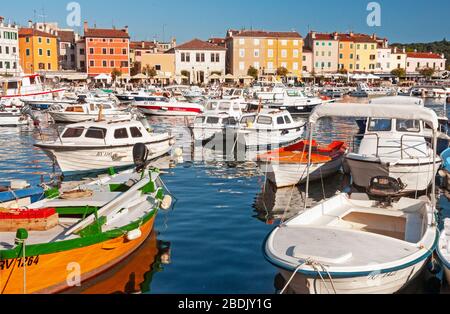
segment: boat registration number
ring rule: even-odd
[[[30,257],[14,259],[4,260],[0,261],[0,270],[8,270],[14,267],[21,268],[25,267],[30,267],[34,265],[38,265],[39,263],[40,257],[38,256],[30,256]]]
[[[116,153],[111,152],[97,152],[96,157],[111,157]]]

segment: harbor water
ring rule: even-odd
[[[127,293],[246,294],[275,294],[283,288],[284,282],[276,269],[264,259],[262,246],[265,238],[278,223],[291,217],[303,209],[305,200],[304,186],[277,190],[266,182],[254,163],[206,158],[205,150],[192,148],[184,119],[158,118],[148,117],[149,122],[155,129],[171,131],[178,139],[177,146],[183,149],[183,158],[169,168],[164,170],[163,179],[176,201],[172,210],[158,213],[155,230],[142,247],[126,260],[100,276],[75,288],[67,293]],[[0,128],[0,180],[23,179],[33,184],[38,184],[42,181],[48,182],[58,170],[44,153],[33,146],[36,141],[57,136],[56,127],[47,125],[44,114],[40,131],[32,127]],[[335,140],[351,142],[358,129],[354,119],[333,119],[324,119],[318,127],[318,141],[325,143]],[[332,196],[339,191],[344,191],[352,181],[342,173],[312,185],[311,197],[306,201],[310,205]],[[427,292],[436,293],[440,290],[436,279],[425,271],[405,292],[420,293]],[[450,217],[450,203],[442,190],[439,194],[439,204],[443,216]],[[448,114],[443,101],[427,101],[427,106],[433,108],[440,114]]]

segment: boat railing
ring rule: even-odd
[[[367,136],[375,136],[376,138],[377,143],[376,148],[376,157],[378,158],[380,157],[379,153],[380,149],[385,148],[399,148],[401,153],[401,159],[404,159],[405,149],[404,151],[405,143],[404,145],[405,139],[405,137],[409,137],[422,138],[426,140],[426,136],[425,135],[415,134],[403,134],[400,139],[400,145],[398,146],[394,146],[390,145],[388,146],[384,145],[380,145],[380,138],[378,134],[376,133],[367,133],[363,134],[358,134],[353,136],[352,141],[352,151],[355,152],[356,150],[356,139],[362,139]],[[429,149],[429,143],[426,141],[423,143],[426,144]],[[408,146],[405,148],[413,148],[416,146]],[[430,157],[431,155],[429,154],[425,156],[423,157]]]

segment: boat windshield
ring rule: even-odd
[[[369,124],[368,131],[371,132],[384,132],[391,131],[392,129],[392,120],[388,119],[370,119]]]
[[[207,110],[215,110],[217,107],[217,102],[209,102],[206,107]]]
[[[202,117],[198,117],[196,118],[194,123],[197,124],[201,124],[205,121],[205,117],[201,116]]]
[[[101,139],[105,139],[107,130],[103,128],[100,128],[92,127],[88,129],[85,136],[86,138]]]
[[[250,116],[245,116],[242,118],[240,123],[243,124],[254,123],[256,118],[255,114]]]
[[[420,121],[416,120],[397,120],[396,125],[396,127],[397,131],[402,132],[412,132],[416,133],[420,132]]]
[[[224,103],[220,103],[218,109],[221,110],[228,111],[230,109],[231,105],[229,102],[222,102]]]
[[[64,133],[62,136],[62,138],[76,138],[81,137],[82,133],[83,135],[84,128],[68,128]]]

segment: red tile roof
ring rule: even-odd
[[[176,47],[175,46],[175,50],[226,50],[226,48],[213,44],[212,44],[198,39],[194,39],[190,41]]]
[[[126,30],[112,29],[99,29],[95,28],[93,29],[87,29],[85,32],[85,37],[96,38],[122,38],[126,39],[130,37]]]
[[[136,42],[130,42],[130,49],[140,50],[139,49],[145,50],[152,49],[156,47],[156,45],[154,42],[146,41],[140,41]]]
[[[19,31],[19,37],[33,36],[46,37],[52,38],[56,38],[57,36],[51,34],[38,30],[31,28],[20,28]]]
[[[219,45],[225,45],[225,39],[223,38],[212,38],[208,39],[208,42],[212,44]]]
[[[443,59],[441,55],[439,54],[428,52],[408,52],[407,55],[408,58],[414,58],[431,59]]]
[[[269,31],[249,30],[243,30],[241,31],[233,31],[233,37],[252,37],[273,38],[302,38],[302,37],[299,33],[294,31],[288,32],[273,32]]]
[[[72,31],[58,31],[58,36],[60,41],[63,42],[69,42],[71,43],[75,42],[75,33]]]

